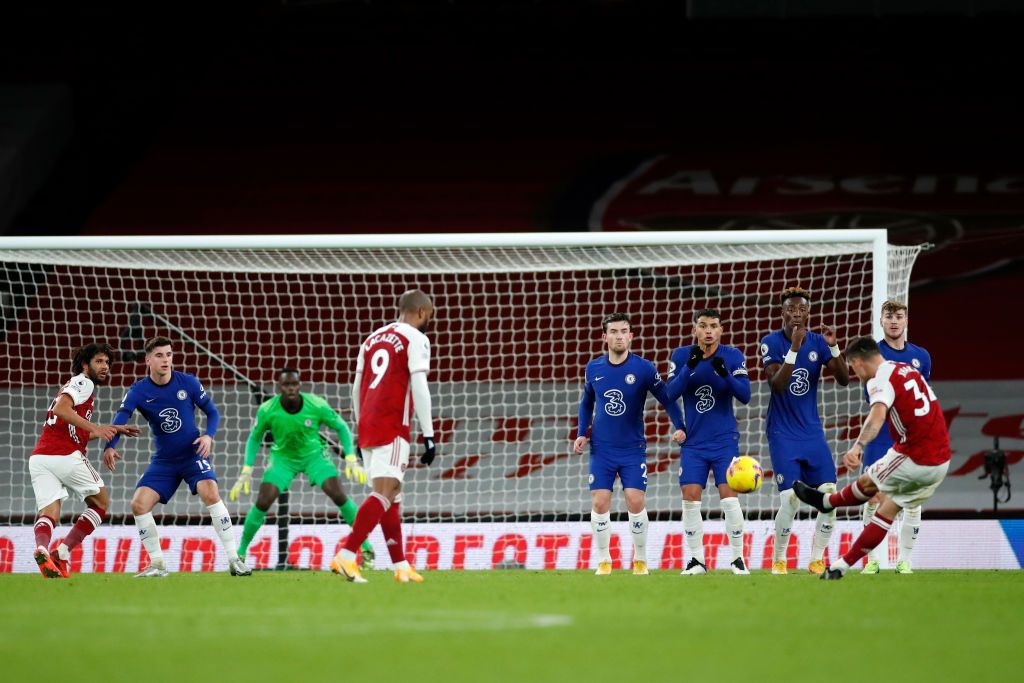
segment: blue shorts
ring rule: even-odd
[[[793,482],[798,479],[811,486],[816,487],[822,484],[837,482],[837,473],[832,453],[827,444],[823,434],[802,439],[768,436],[772,466],[779,492],[792,488]]]
[[[612,490],[616,476],[620,478],[623,488],[631,488],[646,491],[647,485],[647,472],[646,453],[645,449],[629,452],[618,452],[606,454],[591,452],[589,463],[589,490]]]
[[[161,503],[165,504],[171,499],[183,480],[187,483],[192,496],[197,493],[196,484],[202,480],[218,480],[208,460],[197,456],[186,459],[166,460],[152,460],[137,484],[136,489],[143,486],[153,489],[159,494]]]
[[[719,447],[701,448],[688,447],[684,444],[681,449],[679,481],[680,486],[695,484],[699,485],[703,488],[707,485],[709,472],[713,471],[716,485],[727,484],[726,471],[733,458],[738,457],[739,453],[737,444],[733,443]]]

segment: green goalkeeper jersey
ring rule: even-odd
[[[265,434],[269,430],[273,436],[274,441],[271,451],[271,459],[286,458],[300,460],[323,452],[324,445],[319,429],[322,424],[334,430],[338,436],[345,454],[354,454],[352,435],[348,425],[323,398],[307,393],[299,393],[303,404],[298,412],[290,413],[281,405],[281,394],[262,403],[257,412],[256,420],[248,439],[246,447],[245,465],[253,466]]]

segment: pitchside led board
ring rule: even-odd
[[[160,334],[174,341],[176,368],[196,374],[214,397],[223,417],[212,460],[224,490],[237,475],[258,402],[274,392],[275,370],[284,364],[300,368],[304,389],[322,395],[348,420],[356,349],[366,334],[394,318],[397,295],[413,285],[430,292],[438,310],[429,332],[432,346],[431,385],[440,456],[431,468],[413,466],[407,474],[403,504],[410,552],[423,567],[455,568],[591,566],[589,528],[578,521],[590,511],[586,455],[571,452],[583,367],[601,351],[600,319],[611,311],[626,311],[635,319],[633,351],[655,362],[664,374],[672,348],[688,343],[693,311],[710,306],[722,311],[726,343],[743,349],[754,389],[751,403],[737,408],[741,449],[770,470],[762,425],[768,399],[757,350],[759,339],[780,325],[778,292],[796,283],[813,290],[812,324],[831,324],[842,340],[880,332],[877,312],[886,298],[907,299],[910,272],[920,248],[888,246],[884,230],[749,231],[382,236],[295,236],[84,238],[0,238],[0,258],[22,294],[5,302],[0,361],[6,369],[0,390],[0,571],[29,570],[33,497],[26,464],[53,393],[66,381],[71,348],[86,341],[107,341],[116,347],[112,383],[97,390],[97,420],[110,419],[129,384],[146,372],[139,352],[143,339]],[[347,531],[323,496],[300,478],[290,489],[285,529],[264,528],[250,550],[255,565],[322,566]],[[135,571],[140,553],[127,503],[151,452],[147,424],[142,438],[123,441],[118,472],[101,472],[111,492],[111,524],[100,528],[81,548],[81,571]],[[1018,567],[1012,533],[997,522],[931,522],[926,515],[914,567]],[[182,491],[159,512],[169,568],[200,569],[221,566],[199,502]],[[653,399],[647,404],[649,511],[666,515],[679,513],[678,450],[669,442],[669,423]],[[840,387],[826,375],[819,389],[819,410],[835,454],[847,450],[865,411],[860,385]],[[970,474],[980,444],[954,432],[954,467],[935,500],[946,509],[977,510],[991,504],[987,490]],[[741,499],[748,517],[748,564],[761,567],[777,493],[771,483]],[[680,524],[654,523],[648,547],[652,569],[681,563]],[[859,521],[841,521],[830,552],[837,553],[857,532]],[[104,316],[53,315],[77,309],[81,300],[103,302]],[[807,528],[797,525],[793,553],[807,553]],[[717,522],[710,521],[706,541],[713,546],[721,540]],[[241,518],[253,501],[244,497],[229,509]],[[278,555],[277,533],[287,539],[287,558]],[[357,501],[368,492],[348,484]],[[87,455],[99,459],[95,443]]]

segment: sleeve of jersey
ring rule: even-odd
[[[132,386],[127,392],[120,406],[111,423],[113,425],[124,425],[128,423],[136,408],[137,400]],[[110,441],[105,444],[103,449],[110,448],[115,448],[119,442],[121,434],[118,434]]]
[[[675,401],[684,393],[688,385],[690,374],[685,366],[685,360],[682,356],[682,349],[680,348],[673,351],[669,364],[669,382],[666,388],[667,395],[671,401]]]
[[[69,395],[72,399],[75,406],[81,405],[89,399],[94,390],[94,383],[86,377],[83,377],[70,383],[64,388],[62,393]]]
[[[430,347],[428,338],[424,335],[420,334],[415,338],[410,340],[410,347],[408,351],[408,368],[410,375],[417,373],[424,373],[429,371],[430,361]]]
[[[346,456],[355,454],[352,433],[347,423],[328,404],[324,403],[321,409],[323,423],[336,432],[341,443],[342,448]]]
[[[673,425],[677,429],[684,429],[682,413],[677,401],[669,395],[666,384],[662,381],[660,376],[656,369],[652,366],[651,370],[652,374],[649,385],[649,391],[664,407]]]
[[[874,377],[867,384],[868,400],[870,404],[880,403],[884,404],[887,408],[891,408],[895,399],[895,391],[890,381],[886,378]]]
[[[221,418],[220,414],[213,401],[212,398],[198,379],[193,377],[195,384],[193,388],[193,401],[197,407],[205,413],[207,418],[206,427],[206,435],[212,438],[215,437]]]
[[[766,367],[771,364],[781,364],[785,358],[780,357],[776,350],[771,348],[769,337],[766,337],[761,340],[760,349],[762,366]]]
[[[745,360],[741,352],[737,351],[731,358],[728,368],[729,372],[728,378],[734,397],[743,404],[748,404],[751,398],[751,390],[748,372],[745,366]]]
[[[921,373],[923,376],[926,382],[930,384],[931,380],[932,361],[930,355],[927,351],[924,351],[924,361],[922,364],[922,369]]]
[[[264,406],[261,405],[257,413],[255,421],[246,443],[246,449],[244,465],[249,466],[253,466],[263,441],[264,436],[268,428],[267,412]]]
[[[433,438],[434,434],[432,422],[432,411],[431,398],[425,372],[417,372],[411,375],[410,380],[415,412],[419,425],[421,433],[425,438]]]
[[[578,416],[578,431],[577,436],[582,437],[587,436],[591,426],[596,399],[595,393],[589,377],[585,375],[585,379],[583,391],[581,397]]]

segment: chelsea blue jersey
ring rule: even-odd
[[[154,460],[176,460],[194,457],[196,446],[192,444],[200,435],[195,418],[195,407],[200,408],[207,416],[207,434],[213,438],[219,424],[220,416],[209,394],[194,375],[173,370],[171,380],[165,385],[158,385],[148,376],[137,381],[129,388],[113,421],[113,425],[126,424],[137,409],[150,425],[155,447]],[[120,439],[116,438],[108,445],[113,448]]]
[[[676,429],[682,429],[682,414],[677,404],[668,398],[666,387],[653,363],[631,353],[618,366],[611,363],[606,355],[594,359],[586,366],[584,387],[580,405],[578,436],[586,436],[592,420],[592,430],[590,436],[592,453],[611,453],[629,452],[646,449],[644,413],[648,391],[665,407]]]
[[[713,450],[738,443],[739,435],[732,400],[734,396],[744,404],[750,401],[750,390],[748,374],[743,353],[735,347],[720,345],[711,357],[701,360],[692,371],[686,364],[694,345],[688,345],[674,350],[671,355],[669,367],[669,397],[681,394],[684,408],[686,440],[682,446]],[[714,358],[723,358],[729,377],[723,378],[716,373],[712,365]]]
[[[829,346],[822,335],[808,331],[797,355],[797,359],[788,385],[784,391],[779,393],[772,391],[766,420],[766,434],[770,437],[801,439],[810,434],[824,434],[818,410],[817,395],[821,370],[832,358]],[[760,348],[763,366],[767,368],[772,363],[782,364],[791,347],[791,342],[785,335],[784,331],[780,330],[768,335],[762,339]]]
[[[931,361],[930,354],[922,347],[906,342],[903,350],[894,349],[883,338],[878,343],[881,354],[885,360],[910,364],[914,369],[918,370],[926,382],[930,384]],[[885,424],[874,440],[869,443],[865,449],[864,460],[866,464],[881,458],[894,444],[891,436],[887,416]],[[867,402],[867,388],[865,383],[864,392],[864,397]]]

